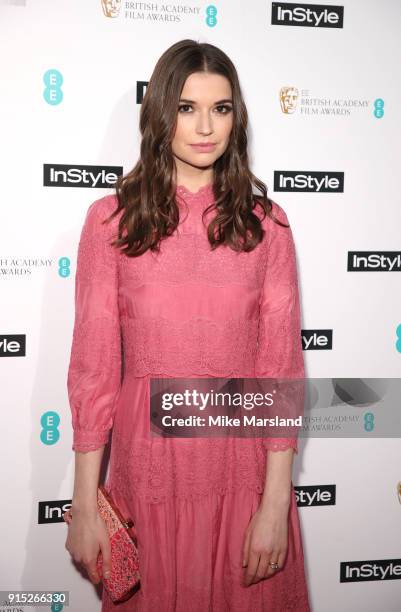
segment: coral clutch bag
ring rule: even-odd
[[[105,523],[110,540],[111,552],[111,570],[109,579],[102,577],[103,584],[113,602],[125,601],[132,595],[140,580],[138,550],[133,521],[129,518],[125,519],[104,486],[99,486],[97,500],[98,510]],[[72,518],[71,510],[67,510],[63,515],[64,520],[69,524]],[[101,576],[102,562],[102,552],[98,554],[97,567]]]

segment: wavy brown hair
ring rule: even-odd
[[[232,87],[233,111],[233,125],[228,145],[224,153],[214,162],[213,183],[214,202],[203,214],[213,208],[217,213],[208,225],[207,236],[212,249],[224,244],[237,251],[252,251],[263,238],[264,232],[260,218],[253,211],[258,203],[263,209],[263,220],[267,215],[280,225],[288,227],[275,217],[272,211],[272,202],[267,196],[267,186],[249,170],[247,146],[248,142],[247,134],[248,116],[235,66],[226,54],[216,46],[185,38],[169,47],[158,60],[150,79],[142,102],[140,114],[140,131],[142,136],[139,159],[134,167],[128,174],[118,177],[115,187],[118,205],[108,220],[109,221],[122,210],[118,231],[118,238],[111,243],[129,257],[139,256],[149,249],[155,251],[160,249],[160,242],[174,232],[179,222],[179,210],[175,200],[176,186],[176,172],[171,143],[174,136],[181,92],[188,76],[195,72],[204,72],[222,75],[228,79]],[[253,194],[253,184],[261,191],[261,195]]]

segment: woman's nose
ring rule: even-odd
[[[213,131],[212,120],[209,113],[205,112],[207,113],[202,113],[199,118],[197,127],[199,132],[202,133],[207,133],[207,134]]]

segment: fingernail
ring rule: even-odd
[[[107,571],[104,573],[104,576],[107,580],[110,576],[110,573],[111,572]]]

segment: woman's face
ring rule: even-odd
[[[181,167],[187,164],[197,168],[204,169],[210,166],[224,153],[228,144],[233,122],[233,107],[231,85],[227,78],[220,75],[201,72],[192,73],[187,79],[180,96],[175,135],[172,142],[172,151],[177,165]],[[195,147],[199,143],[212,143],[211,147]]]

